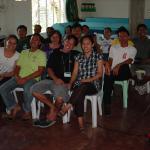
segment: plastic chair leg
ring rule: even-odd
[[[87,99],[85,97],[84,104],[84,112],[87,112]]]
[[[148,81],[147,84],[147,93],[150,93],[150,81]]]
[[[92,107],[92,127],[95,128],[97,127],[97,96],[93,96],[92,99],[91,103]]]
[[[37,119],[37,116],[36,113],[37,115],[36,110],[36,101],[34,97],[31,104],[32,119],[34,120]]]
[[[98,99],[98,103],[99,115],[102,116],[102,101],[103,97],[99,96],[98,97],[97,101]]]
[[[127,84],[125,80],[124,83],[122,87],[123,91],[123,108],[127,108],[128,98],[128,82]]]

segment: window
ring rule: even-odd
[[[24,1],[28,1],[26,0],[14,0],[17,2]]]
[[[42,32],[45,32],[47,27],[50,26],[51,26],[55,23],[62,23],[66,21],[65,12],[65,0],[32,0],[32,22],[33,28],[35,24],[40,24],[42,27]]]

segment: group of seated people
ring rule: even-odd
[[[5,42],[5,47],[0,47],[0,88],[1,104],[3,101],[6,108],[9,113],[5,116],[10,119],[14,119],[18,113],[22,108],[24,113],[21,118],[25,120],[31,119],[31,103],[34,97],[43,103],[48,106],[49,110],[45,120],[38,120],[34,122],[34,126],[41,127],[47,127],[53,125],[58,117],[62,117],[72,107],[76,116],[77,116],[80,130],[84,130],[84,100],[86,95],[92,95],[98,93],[102,87],[102,80],[104,80],[103,90],[104,92],[103,99],[104,115],[111,115],[111,96],[114,80],[129,80],[132,76],[131,72],[134,72],[140,65],[146,69],[147,76],[149,75],[150,53],[150,41],[147,37],[147,28],[145,24],[138,25],[137,30],[138,36],[132,40],[127,29],[121,26],[117,31],[118,38],[114,40],[111,39],[111,28],[108,27],[104,29],[104,39],[100,42],[95,35],[90,33],[88,26],[82,26],[79,24],[74,24],[73,26],[69,26],[66,28],[64,37],[63,38],[60,32],[51,27],[47,28],[48,38],[44,39],[40,34],[41,29],[41,25],[35,25],[34,35],[27,36],[27,28],[23,25],[18,26],[17,31],[19,37],[19,41],[15,35],[9,35]],[[24,89],[23,96],[23,102],[22,107],[16,102],[12,91],[17,87],[21,87]],[[52,97],[47,97],[44,93],[49,90],[52,94]],[[71,91],[71,96],[69,95],[69,91]],[[131,63],[133,67],[130,68]]]

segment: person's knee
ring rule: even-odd
[[[41,82],[38,82],[34,84],[30,87],[30,93],[45,93],[48,89],[49,91],[47,84],[45,87],[45,84]]]
[[[31,92],[32,96],[35,91],[34,85],[30,87],[30,94]]]
[[[39,93],[35,92],[30,93],[33,95],[31,96],[38,97],[39,95]]]

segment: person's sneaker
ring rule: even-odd
[[[36,120],[33,122],[33,126],[39,127],[41,120]]]
[[[51,126],[56,123],[56,121],[46,120],[38,120],[34,122],[33,125],[34,126],[36,126],[42,128],[46,128]]]

